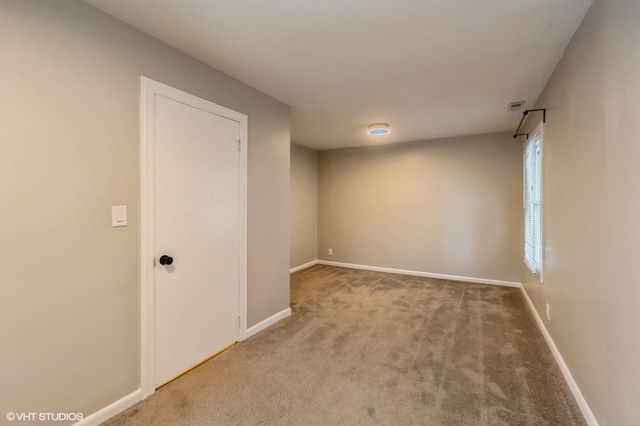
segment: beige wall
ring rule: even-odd
[[[325,260],[495,280],[520,281],[521,154],[519,144],[507,134],[493,134],[362,148],[323,151],[319,152],[319,258]],[[328,248],[333,248],[334,256],[328,256]]]
[[[2,217],[0,228],[1,283],[0,312],[0,412],[3,419],[6,412],[83,412],[86,416],[139,388],[139,231],[139,177],[138,104],[140,74],[249,115],[248,226],[248,321],[250,326],[289,307],[289,107],[210,68],[79,1],[51,1],[3,0],[0,4],[0,174]],[[111,205],[127,204],[129,224],[126,228],[111,228]]]
[[[537,106],[547,108],[547,121],[544,127],[543,179],[544,197],[544,284],[538,283],[525,267],[522,271],[524,286],[542,318],[545,303],[551,304],[551,321],[544,321],[588,403],[601,425],[637,425],[640,421],[640,296],[640,228],[638,220],[640,209],[640,4],[637,0],[596,0],[574,37],[538,101]]]
[[[317,230],[318,216],[318,152],[314,150],[291,143],[290,202],[290,218],[291,222],[290,249],[290,267],[293,268],[317,260],[318,256],[317,250],[318,234]]]

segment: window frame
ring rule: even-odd
[[[523,193],[524,229],[523,248],[524,262],[532,273],[538,277],[541,283],[543,282],[544,247],[543,216],[543,193],[543,152],[543,125],[539,123],[524,146],[523,155]],[[533,187],[529,188],[531,177],[533,177]],[[533,223],[528,220],[534,214]],[[527,236],[532,233],[533,242]],[[538,224],[535,223],[536,208]],[[528,155],[535,155],[528,160]],[[534,226],[534,230],[530,230],[530,226]],[[535,229],[537,224],[537,233]]]

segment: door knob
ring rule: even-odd
[[[169,256],[165,255],[162,255],[159,260],[159,263],[162,265],[171,265],[173,262],[173,258]]]

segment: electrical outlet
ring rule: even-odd
[[[551,308],[549,303],[546,303],[546,314],[547,320],[550,320],[551,318],[551,311],[550,313]]]
[[[328,249],[328,254],[329,256],[333,256],[333,249],[331,248]]]

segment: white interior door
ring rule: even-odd
[[[240,123],[197,107],[156,94],[154,132],[155,148],[155,387],[164,384],[238,340],[240,304],[239,299],[239,244],[240,238],[239,215],[239,158]],[[160,263],[161,256],[169,256],[174,261],[169,265]]]

